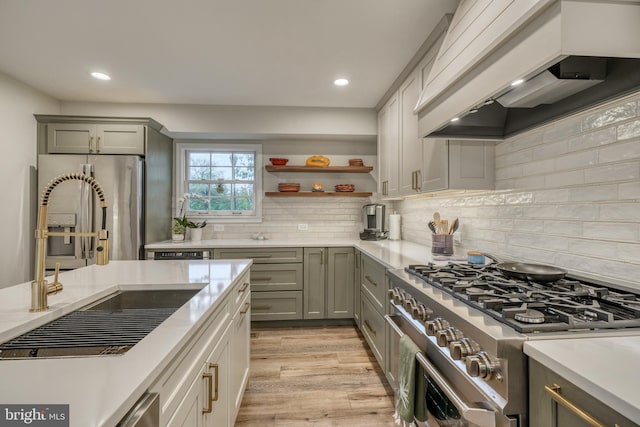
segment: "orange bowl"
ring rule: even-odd
[[[300,189],[300,184],[298,183],[282,183],[278,184],[278,190],[281,192],[298,192]]]
[[[284,158],[269,158],[269,161],[275,166],[285,165],[288,163],[288,159]]]
[[[353,192],[355,188],[355,185],[351,184],[337,184],[339,185],[335,185],[335,191],[338,192]]]

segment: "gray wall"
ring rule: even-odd
[[[58,114],[60,109],[58,101],[0,72],[0,128],[2,132],[0,139],[0,150],[3,154],[0,158],[0,193],[3,207],[0,211],[0,223],[4,226],[0,227],[0,270],[2,274],[0,281],[0,288],[31,280],[33,276],[33,256],[37,185],[35,168],[37,159],[37,124],[33,113],[50,114]]]

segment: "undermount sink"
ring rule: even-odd
[[[79,310],[107,310],[112,311],[116,310],[141,309],[179,308],[192,298],[201,289],[172,289],[168,290],[132,290],[120,291],[95,302]]]
[[[173,290],[134,290],[120,291],[99,300],[0,345],[0,359],[25,359],[53,357],[76,357],[101,356],[123,354],[145,337],[179,308],[192,298],[201,289],[175,289]]]

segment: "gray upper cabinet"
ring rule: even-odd
[[[330,319],[353,318],[354,312],[354,279],[355,257],[353,248],[346,247],[342,248],[304,248],[304,290],[303,315],[304,319]]]
[[[48,123],[47,128],[47,153],[92,154],[120,154],[145,155],[145,126],[136,124],[116,124],[64,123]]]
[[[405,81],[398,91],[400,112],[399,116],[400,120],[399,156],[400,160],[399,177],[400,194],[405,195],[411,194],[418,191],[418,172],[421,168],[421,142],[418,136],[418,120],[413,111],[418,99],[418,80],[416,71],[414,70]]]
[[[473,141],[424,138],[423,140],[421,181],[419,185],[421,192],[431,192],[445,190],[464,190],[493,189],[495,185],[495,146],[493,141]]]
[[[396,92],[392,97],[378,113],[378,168],[379,174],[378,191],[384,197],[396,197],[399,195],[398,176],[398,170],[399,116],[398,97]]]

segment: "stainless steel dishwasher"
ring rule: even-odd
[[[145,393],[138,401],[125,417],[118,423],[117,427],[155,427],[159,426],[160,413],[159,398],[159,394],[155,393]]]

